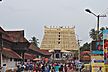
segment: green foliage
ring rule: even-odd
[[[86,42],[81,48],[80,46],[80,52],[85,51],[90,51],[90,44]]]
[[[91,37],[94,41],[95,40],[97,39],[97,32],[95,29],[91,29],[89,33],[90,39]],[[108,29],[107,27],[105,28],[106,27],[101,27],[99,33],[99,35],[98,35],[100,38],[101,39],[102,38],[102,34],[103,30],[104,30]]]
[[[97,31],[95,29],[91,29],[89,33],[90,38],[91,38],[95,41],[97,38]],[[81,46],[80,48],[80,52],[85,51],[90,51],[90,43],[85,42],[87,43],[83,44],[82,48]],[[102,39],[102,34],[103,30],[104,30],[108,29],[107,27],[105,28],[106,27],[101,27],[99,33],[99,39]]]
[[[91,39],[96,40],[97,36],[97,31],[95,29],[91,29],[91,31],[89,33],[90,38],[93,38]]]
[[[38,49],[38,42],[39,44],[38,39],[35,38],[37,37],[32,37],[32,43],[33,41],[35,45]]]

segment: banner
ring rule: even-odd
[[[103,30],[103,34],[104,46],[104,60],[105,64],[108,64],[108,30]]]
[[[92,47],[91,51],[93,52],[90,53],[94,54],[103,55],[103,40],[99,40],[101,41],[92,41]]]

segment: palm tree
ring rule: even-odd
[[[97,36],[97,31],[95,29],[91,29],[91,31],[89,33],[90,38],[93,38],[91,39],[96,40]],[[102,40],[103,30],[104,30],[108,29],[107,27],[105,28],[106,27],[101,27],[99,33],[98,37],[99,35],[99,40]]]
[[[95,29],[91,29],[90,33],[89,31],[90,38],[93,38],[91,39],[96,40],[97,36],[97,31]]]

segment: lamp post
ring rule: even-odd
[[[100,17],[106,17],[106,15],[101,15],[99,14],[97,15],[88,9],[85,9],[85,11],[94,15],[97,19],[97,35],[96,39],[98,42],[99,38],[99,21]],[[91,45],[90,43],[90,55],[92,55],[92,54],[91,51],[92,53]],[[91,70],[92,66],[91,65],[91,60],[90,62],[90,70]],[[91,71],[90,71],[90,72],[91,72]]]
[[[102,17],[106,17],[106,15],[99,15],[101,14],[97,15],[88,9],[85,9],[85,11],[92,14],[96,17],[97,17],[97,41],[99,37],[99,18]]]

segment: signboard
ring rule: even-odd
[[[92,54],[103,54],[103,51],[97,51],[99,50],[96,51],[92,51]]]
[[[99,41],[92,41],[92,49],[91,47],[92,54],[104,55],[103,54],[103,40]]]
[[[91,63],[104,63],[104,57],[101,55],[97,55],[99,54],[96,55],[92,55],[91,58]]]
[[[108,30],[103,30],[103,34],[104,46],[104,58],[105,64],[108,64]]]

